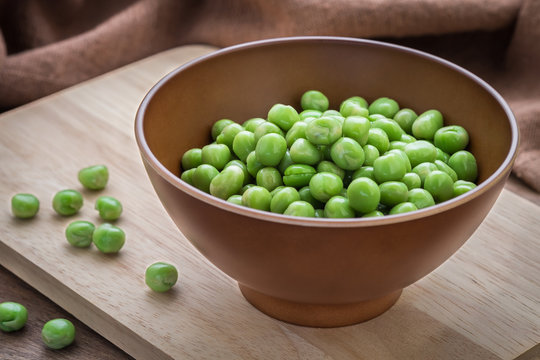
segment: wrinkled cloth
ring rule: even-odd
[[[540,0],[333,0],[291,0],[287,1],[257,0],[114,0],[0,0],[0,109],[13,108],[152,54],[184,44],[204,43],[222,47],[253,40],[284,36],[317,35],[348,36],[384,40],[424,50],[452,61],[472,71],[494,86],[509,103],[518,121],[521,135],[519,154],[514,167],[514,173],[536,191],[540,191]]]

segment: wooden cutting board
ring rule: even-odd
[[[178,231],[160,204],[147,178],[134,140],[133,123],[136,110],[146,91],[167,72],[192,58],[211,52],[214,48],[203,46],[187,46],[165,52],[9,112],[0,116],[0,230],[0,263],[131,355],[141,359],[252,359],[512,359],[540,342],[540,208],[505,189],[492,211],[471,239],[449,260],[428,276],[407,288],[396,305],[380,317],[359,325],[333,329],[304,328],[277,321],[257,311],[243,299],[234,281],[205,260]],[[127,243],[118,256],[107,256],[94,249],[76,249],[67,244],[63,234],[66,224],[78,218],[100,223],[92,203],[100,195],[113,195],[123,202],[125,211],[118,223],[127,233]],[[181,281],[172,292],[161,294],[153,293],[144,284],[144,268],[156,261],[170,261],[178,266]],[[81,213],[70,218],[56,216],[50,206],[53,193],[66,187],[83,191],[85,202]],[[79,168],[101,163],[108,165],[111,173],[109,186],[101,192],[84,191],[76,179]],[[41,213],[33,220],[17,220],[10,215],[9,199],[16,192],[34,192],[41,200]]]

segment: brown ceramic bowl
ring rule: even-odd
[[[318,37],[301,37],[266,40],[230,47],[200,58],[178,68],[159,81],[149,92],[140,106],[135,123],[137,141],[148,175],[163,205],[186,238],[213,264],[237,281],[244,296],[257,308],[275,318],[302,325],[327,327],[357,323],[379,315],[395,303],[403,289],[431,272],[458,250],[477,228],[491,209],[509,174],[516,155],[518,132],[515,120],[505,101],[487,84],[471,73],[442,59],[415,50],[379,42],[346,38]],[[460,124],[468,130],[471,138],[470,147],[479,164],[479,186],[468,193],[438,205],[412,213],[376,218],[336,219],[317,219],[292,217],[241,207],[206,194],[179,179],[179,161],[186,150],[208,144],[211,125],[220,118],[229,118],[241,123],[250,117],[265,117],[269,108],[276,103],[292,104],[298,108],[301,94],[308,89],[318,89],[328,96],[331,108],[338,108],[341,100],[358,94],[370,101],[382,96],[395,98],[401,106],[415,109],[419,113],[434,107],[443,113],[446,124]]]

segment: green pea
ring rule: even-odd
[[[232,120],[228,119],[222,119],[215,122],[212,127],[211,132],[212,139],[215,140],[217,139],[218,135],[220,135],[223,129],[227,126],[234,123]]]
[[[375,173],[373,170],[373,166],[362,166],[361,168],[352,173],[351,179],[353,180],[357,179],[361,177],[366,177],[376,182],[375,177]]]
[[[411,134],[412,130],[412,125],[418,116],[413,110],[407,108],[403,108],[396,113],[393,118],[399,125],[407,134]]]
[[[109,174],[108,169],[105,165],[96,165],[88,167],[81,169],[78,173],[78,179],[81,184],[86,188],[92,190],[100,190],[105,188],[107,184],[109,178]],[[189,165],[189,161],[197,162],[197,154],[194,150],[190,156],[190,160],[186,159],[186,166]]]
[[[145,274],[145,282],[147,286],[151,289],[156,292],[165,292],[171,289],[176,283],[178,279],[178,272],[175,266],[171,264],[163,262],[156,262],[147,267]]]
[[[375,121],[379,119],[387,119],[387,117],[383,115],[379,114],[372,114],[368,116],[369,121],[371,122]]]
[[[219,172],[214,166],[207,164],[202,164],[197,167],[193,173],[191,178],[194,186],[203,191],[209,193],[210,189],[210,184],[213,178],[217,176]]]
[[[437,110],[428,110],[417,117],[417,118],[412,125],[412,133],[414,137],[418,139],[433,140],[436,131],[443,127],[443,117],[441,113]]]
[[[422,186],[422,182],[420,177],[417,173],[411,172],[407,172],[400,181],[404,183],[408,188],[409,190],[417,188],[419,188]]]
[[[382,129],[376,128],[371,128],[368,133],[368,137],[367,144],[374,146],[377,148],[380,154],[384,154],[389,148],[389,140],[387,135]]]
[[[75,337],[75,326],[68,320],[59,318],[48,321],[43,327],[42,330],[42,339],[46,346],[52,349],[61,349],[66,347],[74,341]]]
[[[256,155],[255,151],[252,151],[248,156],[246,160],[246,164],[248,171],[251,176],[256,177],[257,174],[259,170],[265,167],[263,164],[258,161]]]
[[[16,331],[22,329],[25,325],[27,321],[28,317],[27,309],[22,305],[18,303],[14,302],[4,302],[0,304],[0,329],[4,332],[11,332]]]
[[[418,175],[419,175],[421,181],[422,187],[427,176],[427,175],[433,171],[438,170],[437,166],[433,163],[429,162],[425,162],[416,166],[411,170]]]
[[[311,122],[312,121],[318,117],[307,117],[300,122],[303,122],[307,124]]]
[[[244,181],[244,171],[238,166],[231,166],[226,168],[213,178],[210,184],[209,190],[211,195],[212,195],[225,200],[231,196],[238,193],[241,189],[243,185]]]
[[[326,160],[322,160],[317,166],[317,172],[329,172],[333,173],[337,175],[343,180],[345,176],[345,171],[334,163]]]
[[[315,175],[317,171],[311,166],[303,164],[293,164],[286,169],[284,173],[283,179],[283,183],[288,186],[300,188],[301,187],[308,185],[311,178]]]
[[[371,217],[381,217],[385,215],[380,211],[376,210],[372,211],[361,216],[364,218]]]
[[[285,154],[287,150],[287,145],[286,141],[284,137],[278,134],[272,133],[264,135],[260,138],[256,145],[255,152],[258,161],[262,164],[266,166],[277,166]]]
[[[473,182],[477,179],[478,173],[477,163],[474,155],[469,152],[465,150],[460,150],[451,155],[448,161],[448,165],[455,171],[459,180],[464,180],[468,181]]]
[[[448,163],[448,161],[450,157],[450,155],[446,153],[439,148],[436,148],[437,152],[436,160],[440,160],[444,162],[444,163]]]
[[[223,144],[210,144],[203,147],[201,157],[203,165],[204,164],[212,165],[214,167],[218,170],[222,170],[226,164],[230,161],[231,157],[230,149],[227,145]]]
[[[193,185],[192,176],[196,169],[197,168],[193,168],[186,171],[183,171],[181,174],[181,180],[182,180],[191,185]]]
[[[398,181],[388,181],[379,185],[380,193],[380,202],[385,205],[391,207],[403,202],[407,201],[408,194],[408,190],[407,186],[403,183]]]
[[[274,195],[281,190],[287,187],[282,185],[280,186],[279,186],[275,188],[271,191],[270,192],[270,193],[272,197],[272,199]]]
[[[365,158],[364,152],[361,145],[354,140],[346,137],[342,137],[333,144],[331,148],[331,157],[333,162],[343,169],[348,170],[357,170],[363,165]]]
[[[119,218],[123,210],[122,205],[117,199],[109,196],[100,196],[95,203],[95,209],[98,210],[100,217],[105,220],[111,221],[115,220]]]
[[[341,178],[337,175],[332,173],[326,172],[322,172],[314,175],[310,180],[309,185],[312,196],[316,199],[322,202],[326,202],[332,197],[339,194],[343,188],[343,183]]]
[[[294,163],[303,164],[314,165],[318,163],[321,159],[321,155],[319,149],[309,141],[303,138],[299,138],[294,142],[290,148],[290,152],[291,158]]]
[[[370,114],[379,114],[383,115],[388,118],[393,118],[395,114],[399,111],[399,104],[395,100],[385,97],[381,97],[372,102],[368,108]]]
[[[271,191],[277,187],[283,185],[282,179],[281,175],[277,169],[272,167],[265,167],[258,171],[256,178],[256,182],[258,186],[264,187],[269,191]]]
[[[228,202],[238,205],[243,205],[242,200],[242,195],[236,194],[231,196],[227,199],[227,203]]]
[[[83,204],[83,198],[80,192],[73,190],[68,189],[57,192],[53,198],[52,205],[54,210],[59,214],[65,216],[69,216],[75,214],[79,211]]]
[[[298,190],[299,194],[301,200],[309,203],[316,209],[321,209],[324,207],[324,203],[320,202],[319,200],[315,199],[311,193],[309,186],[305,186]]]
[[[35,216],[39,210],[39,201],[37,197],[31,194],[26,194],[21,193],[14,195],[11,199],[11,209],[13,216],[23,219],[31,218]]]
[[[387,152],[388,153],[394,153],[400,155],[403,160],[405,164],[406,170],[408,172],[410,172],[412,167],[410,161],[408,157],[404,151],[399,149],[392,149]]]
[[[267,117],[269,122],[276,124],[280,128],[285,131],[287,131],[292,127],[295,122],[300,121],[300,118],[297,112],[292,106],[288,105],[279,104],[275,104],[270,110]]]
[[[270,205],[270,210],[271,212],[283,214],[288,207],[292,202],[300,200],[300,196],[298,192],[295,188],[291,187],[285,187],[280,190],[272,196],[272,199]]]
[[[453,185],[453,196],[455,197],[463,194],[475,188],[476,186],[477,185],[472,182],[471,182],[463,180],[457,180]]]
[[[181,161],[181,167],[184,171],[195,168],[200,165],[202,164],[202,150],[199,148],[194,148],[187,150],[183,155]],[[79,178],[81,173],[79,171]]]
[[[67,226],[65,230],[65,236],[68,242],[73,246],[81,248],[90,246],[92,242],[92,238],[95,227],[91,222],[85,221],[74,221]]]
[[[309,90],[304,93],[301,98],[301,106],[303,110],[309,110],[326,111],[329,106],[329,100],[324,94],[319,91],[315,90]]]
[[[434,162],[438,169],[439,170],[447,173],[451,177],[454,182],[458,180],[456,172],[449,166],[447,164],[440,160],[435,160],[435,162]]]
[[[283,176],[285,172],[285,170],[291,165],[295,163],[292,160],[289,149],[287,149],[282,159],[278,165],[278,169]]]
[[[308,118],[317,118],[321,116],[323,112],[316,110],[309,109],[311,110],[306,110],[302,111],[299,115],[301,120],[304,120]]]
[[[255,137],[254,133],[245,130],[240,132],[235,136],[233,141],[232,148],[234,153],[241,161],[245,162],[249,153],[255,150]]]
[[[324,209],[315,209],[314,216],[316,218],[322,218],[326,217],[324,215]]]
[[[363,145],[364,156],[365,154],[364,166],[372,166],[375,160],[380,156],[379,151],[375,146],[368,144],[364,146]]]
[[[227,125],[222,131],[221,134],[217,137],[216,141],[218,144],[222,144],[226,145],[229,149],[233,149],[233,145],[234,139],[239,132],[245,131],[243,127],[239,124],[235,123]]]
[[[370,123],[372,128],[379,128],[383,130],[387,134],[389,141],[396,141],[401,139],[401,136],[405,133],[401,128],[397,122],[391,119],[378,119]]]
[[[356,116],[349,116],[344,120],[342,128],[342,132],[343,136],[351,138],[358,142],[362,146],[366,145],[368,140],[369,130],[371,127],[371,123],[366,117]]]
[[[430,192],[424,189],[420,188],[415,188],[409,190],[407,198],[407,202],[413,203],[419,209],[420,209],[435,205],[435,201],[433,197]]]
[[[419,140],[412,143],[407,144],[404,150],[410,161],[412,167],[424,162],[434,162],[437,156],[437,151],[435,146],[429,142],[424,140]]]
[[[467,146],[469,142],[469,136],[467,131],[463,127],[456,125],[449,126],[443,127],[437,130],[434,136],[434,144],[436,147],[449,154],[452,154],[460,150],[464,150]]]
[[[247,184],[242,187],[240,191],[240,194],[242,194],[250,188],[256,186],[255,184],[249,183],[251,184]]]
[[[424,188],[431,193],[434,199],[437,203],[445,201],[453,197],[453,182],[450,176],[446,173],[442,171],[438,170],[434,170],[427,175],[424,181]]]
[[[242,196],[242,205],[255,209],[265,211],[269,211],[272,198],[271,194],[266,188],[259,186],[255,186],[248,189]]]
[[[305,131],[307,127],[308,123],[301,121],[295,123],[287,133],[285,137],[287,144],[288,147],[291,147],[292,145],[297,139],[302,138],[306,138]]]
[[[282,130],[276,125],[270,122],[266,121],[258,126],[257,127],[254,132],[255,138],[255,142],[257,143],[261,137],[267,134],[274,133],[284,136],[284,134]]]
[[[389,215],[395,215],[418,210],[418,209],[415,204],[414,204],[410,202],[405,202],[398,204],[393,207],[392,208],[389,213]]]
[[[342,126],[340,123],[340,121],[333,117],[326,116],[322,116],[322,117],[315,119],[309,123],[305,130],[305,134],[307,139],[313,144],[318,145],[328,145],[332,144],[341,137],[342,133]]]
[[[400,141],[407,143],[411,143],[417,141],[417,139],[411,135],[407,134],[403,134],[400,139]]]
[[[321,116],[324,117],[324,116],[335,117],[339,117],[343,118],[342,114],[339,111],[331,109],[323,112]]]
[[[347,189],[347,193],[349,201],[349,205],[355,210],[361,213],[369,213],[376,210],[380,200],[380,189],[376,182],[369,178],[365,177],[360,177],[353,180],[349,185]]]
[[[92,238],[94,244],[101,252],[106,253],[117,253],[122,248],[125,243],[125,235],[124,231],[120,228],[107,223],[105,223],[95,228]]]
[[[357,102],[349,100],[346,100],[341,104],[339,113],[344,117],[355,116],[360,116],[364,117],[369,115],[369,110],[362,106]]]
[[[346,197],[340,196],[334,196],[329,199],[324,208],[324,216],[327,218],[351,218],[355,217],[355,213],[353,209],[349,206],[349,201]]]
[[[258,126],[263,123],[267,121],[266,120],[261,118],[252,118],[247,120],[242,124],[242,125],[246,131],[249,131],[253,133]]]
[[[284,213],[286,215],[292,216],[309,217],[314,217],[315,215],[315,210],[311,204],[307,202],[303,201],[299,200],[301,201],[296,201],[290,204],[287,208]]]
[[[390,144],[389,149],[391,150],[396,149],[400,150],[404,150],[407,143],[406,143],[402,141],[391,141]]]
[[[232,160],[226,164],[224,168],[225,169],[231,166],[237,166],[242,169],[244,176],[243,186],[244,185],[246,185],[250,183],[252,179],[245,163],[239,160]]]
[[[340,107],[346,102],[351,101],[356,103],[362,107],[366,108],[366,109],[368,108],[368,104],[367,101],[363,98],[359,96],[353,96],[351,97],[346,99],[341,103]]]
[[[394,152],[390,152],[377,158],[374,162],[373,166],[374,174],[375,178],[378,183],[382,183],[388,181],[396,181],[401,180],[407,171],[406,163],[402,156]]]

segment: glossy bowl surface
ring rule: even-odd
[[[397,300],[402,289],[423,277],[443,263],[470,237],[491,209],[501,190],[515,160],[518,138],[516,122],[508,106],[501,96],[486,83],[466,70],[434,56],[404,47],[369,40],[329,37],[298,37],[266,40],[230,47],[189,62],[167,75],[150,90],[140,106],[135,123],[136,138],[147,172],[159,198],[175,223],[188,240],[217,267],[236,280],[248,301],[267,314],[286,321],[309,326],[341,326],[367,320],[385,311]],[[210,143],[210,127],[217,119],[228,118],[240,123],[252,117],[266,117],[268,109],[275,103],[290,104],[298,108],[301,95],[308,89],[318,89],[328,96],[331,108],[338,108],[342,100],[354,95],[365,97],[369,102],[381,96],[390,97],[419,113],[432,108],[442,111],[446,124],[463,125],[470,133],[470,149],[479,162],[479,186],[470,192],[441,204],[411,213],[378,218],[350,219],[315,219],[292,217],[254,210],[229,203],[202,192],[179,179],[179,162],[184,151]]]

